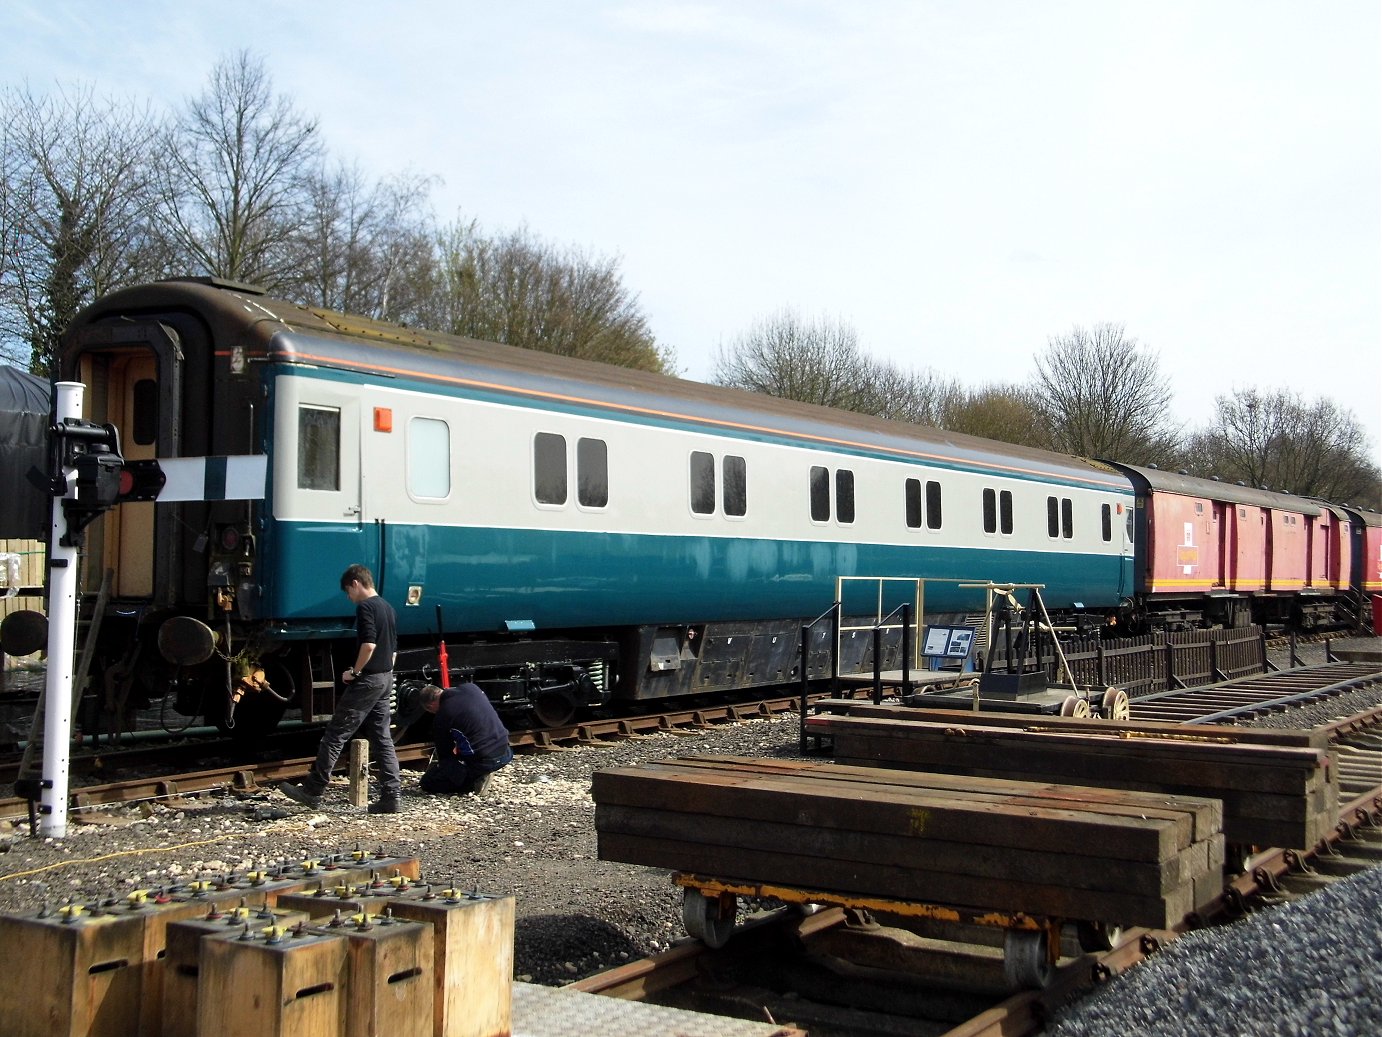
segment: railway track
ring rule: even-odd
[[[860,1037],[904,1032],[963,1037],[1021,1037],[1037,1033],[1072,996],[1109,981],[1188,932],[1294,899],[1382,862],[1382,706],[1375,706],[1316,726],[1327,733],[1337,753],[1340,800],[1338,823],[1325,840],[1309,851],[1267,848],[1247,860],[1243,872],[1229,880],[1219,901],[1170,930],[1128,930],[1110,951],[1086,953],[1070,935],[1063,936],[1061,959],[1045,989],[1008,996],[1002,989],[1001,950],[991,931],[943,925],[895,927],[900,920],[836,907],[804,919],[789,909],[779,910],[771,922],[754,922],[719,952],[690,941],[664,954],[582,980],[577,989],[732,1014],[746,1004],[766,1006],[773,1019]],[[1223,685],[1153,697],[1163,702],[1152,716],[1134,711],[1134,719],[1175,719],[1188,723],[1248,721],[1375,686],[1382,678],[1378,666],[1332,665],[1238,682],[1226,693]],[[800,984],[789,996],[766,988],[772,977]],[[868,1011],[864,1005],[889,1005],[893,1012]],[[811,964],[833,960],[833,970]]]
[[[1375,685],[1382,680],[1382,673],[1376,663],[1332,663],[1321,666],[1279,671],[1203,687],[1170,691],[1136,698],[1129,704],[1133,721],[1159,721],[1188,724],[1241,723]]]
[[[196,794],[227,788],[251,792],[263,785],[302,778],[313,763],[313,755],[235,762],[176,773],[167,773],[169,762],[187,758],[185,752],[203,760],[215,755],[213,746],[201,741],[192,745],[121,749],[85,756],[74,763],[74,773],[159,768],[159,772],[111,782],[86,784],[71,789],[69,809],[77,810]],[[800,707],[798,697],[770,697],[745,703],[731,703],[596,720],[552,728],[511,731],[510,743],[516,750],[549,751],[573,744],[594,744],[604,740],[644,736],[661,731],[690,730],[794,711]],[[425,765],[433,749],[430,744],[404,744],[396,747],[401,765]],[[29,800],[12,796],[0,798],[0,819],[24,818],[30,811]],[[314,750],[319,731],[307,730],[297,736],[307,738],[306,750]],[[12,783],[16,762],[11,763],[8,780]]]

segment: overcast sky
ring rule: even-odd
[[[1029,378],[1035,353],[1074,325],[1115,321],[1156,354],[1175,391],[1175,418],[1194,427],[1212,418],[1214,396],[1250,386],[1330,396],[1354,412],[1382,452],[1382,6],[1375,0],[1185,0],[704,2],[305,0],[280,4],[150,0],[5,0],[0,5],[0,84],[92,83],[100,93],[174,104],[201,89],[217,59],[249,47],[302,113],[319,118],[327,151],[379,176],[406,170],[439,177],[433,200],[443,221],[462,213],[494,231],[524,226],[551,243],[618,257],[660,343],[673,347],[685,377],[708,378],[717,349],[783,306],[851,322],[868,352],[909,367],[936,369],[972,385]]]

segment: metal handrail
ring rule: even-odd
[[[873,645],[874,679],[872,701],[875,706],[882,703],[882,631],[898,613],[902,614],[901,622],[902,638],[902,683],[904,696],[912,693],[910,674],[912,616],[912,605],[908,602],[904,602],[877,621],[872,627]]]
[[[799,749],[802,755],[806,755],[807,747],[806,721],[807,717],[809,680],[808,675],[811,631],[826,618],[831,619],[831,695],[837,695],[839,687],[839,652],[838,647],[842,602],[837,599],[828,609],[815,619],[801,627],[800,642],[800,658]]]

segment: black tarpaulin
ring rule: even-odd
[[[46,539],[52,501],[27,478],[30,468],[46,471],[50,414],[50,385],[47,380],[11,367],[0,366],[0,539]]]

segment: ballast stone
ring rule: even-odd
[[[1134,1032],[1143,1037],[1196,1037],[1210,1033],[1233,1037],[1321,1037],[1361,1037],[1382,1031],[1382,867],[1371,868],[1295,901],[1228,925],[1188,934],[1152,958],[1058,1013],[1047,1037],[1079,1037]]]

